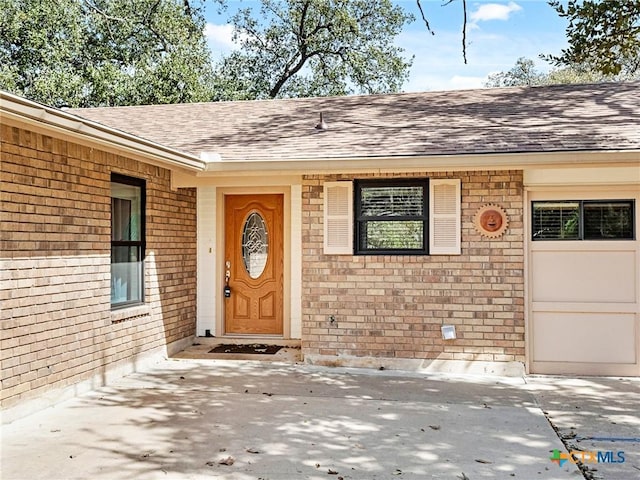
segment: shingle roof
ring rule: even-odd
[[[640,149],[640,82],[569,85],[339,97],[96,108],[70,110],[75,114],[188,153],[216,152],[225,160],[347,159],[372,157],[421,156],[528,152],[629,150]],[[327,130],[316,129],[321,111],[328,126]]]

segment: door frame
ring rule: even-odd
[[[214,284],[222,286],[216,289],[216,335],[229,338],[238,337],[244,338],[249,337],[280,338],[291,339],[291,253],[291,189],[287,186],[274,186],[272,187],[220,187],[216,189],[216,261],[215,270],[217,280]],[[225,197],[232,195],[253,195],[267,194],[283,194],[283,305],[283,335],[225,334],[225,310],[222,284],[225,272]]]

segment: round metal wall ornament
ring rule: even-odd
[[[492,204],[488,204],[481,207],[476,213],[474,219],[474,224],[477,231],[482,235],[486,237],[493,238],[500,237],[507,230],[509,220],[506,212],[502,207]]]

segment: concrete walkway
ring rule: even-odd
[[[158,363],[153,370],[129,376],[111,386],[3,426],[1,476],[2,480],[145,479],[391,479],[579,479],[583,476],[571,461],[560,466],[550,460],[553,450],[567,451],[542,411],[547,409],[560,432],[574,431],[583,436],[603,433],[622,436],[640,436],[640,383],[636,380],[591,380],[540,378],[451,377],[386,371],[335,369],[287,364],[213,360],[169,360]],[[597,465],[599,478],[624,479],[640,478],[639,444],[616,445],[628,455],[626,463]],[[597,426],[607,424],[608,431]]]

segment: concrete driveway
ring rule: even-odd
[[[572,462],[551,462],[554,451],[567,452],[542,410],[547,411],[561,434],[574,432],[582,447],[624,451],[625,463],[597,464],[596,478],[626,479],[640,478],[639,444],[579,440],[588,436],[640,437],[640,381],[634,380],[468,377],[439,376],[390,371],[343,369],[243,361],[201,360],[170,360],[159,362],[153,370],[128,376],[112,386],[63,403],[2,427],[2,480],[31,479],[248,479],[472,479],[578,479],[583,475]]]
[[[586,479],[640,479],[640,378],[610,378],[588,377],[579,378],[540,376],[528,376],[526,388],[531,392],[569,451],[574,452],[574,457],[583,460],[582,470]],[[612,461],[598,462],[598,457]]]

